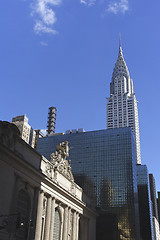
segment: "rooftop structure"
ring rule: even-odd
[[[51,107],[49,108],[48,117],[48,123],[47,127],[48,127],[47,131],[48,135],[54,134],[55,133],[55,129],[56,117],[56,111],[57,111],[55,107]]]

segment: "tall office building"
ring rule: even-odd
[[[160,240],[160,228],[158,220],[157,221],[156,217],[153,216],[152,219],[153,225],[154,239],[155,240]]]
[[[153,174],[149,174],[149,177],[150,191],[151,204],[152,210],[152,222],[153,226],[154,240],[160,240],[160,227],[159,223],[158,208],[157,204],[156,191],[156,187],[155,180]]]
[[[119,48],[119,52],[117,62],[116,62],[112,76],[112,80],[110,84],[110,96],[107,100],[107,129],[116,128],[127,127],[125,126],[131,127],[135,137],[136,153],[137,164],[141,164],[140,143],[139,130],[138,111],[137,106],[137,102],[133,88],[133,81],[130,77],[130,75],[126,64],[123,55],[121,44],[121,40],[120,39]]]
[[[34,148],[35,146],[36,136],[36,132],[28,123],[28,119],[26,115],[20,115],[22,116],[17,116],[12,118],[12,123],[14,123],[18,128],[19,129],[21,138],[32,147]]]
[[[59,134],[52,135],[39,139],[37,150],[43,155],[49,159],[51,153],[55,151],[57,145],[64,141],[69,141],[70,155],[72,170],[75,180],[83,189],[85,193],[89,196],[96,206],[100,216],[97,220],[97,240],[118,240],[122,239],[139,240],[138,230],[139,224],[137,190],[136,169],[135,146],[134,136],[130,128],[126,127],[127,128],[122,128],[94,131],[87,132],[79,131],[67,131],[68,134]]]
[[[160,221],[160,192],[158,192],[157,204],[158,210],[158,215]]]
[[[158,213],[157,199],[156,196],[156,187],[155,180],[153,174],[149,174],[150,191],[152,206],[152,216],[156,217],[157,220],[159,220]]]
[[[22,116],[17,116],[12,118],[12,123],[14,123],[18,128],[20,132],[21,136],[21,137],[25,142],[29,144],[30,140],[30,137],[31,127],[28,123],[28,119],[26,115],[20,115]]]
[[[146,165],[137,165],[136,167],[137,171],[137,175],[138,193],[139,208],[140,222],[140,228],[141,238],[145,240],[155,240],[154,235],[152,217],[152,203],[150,194],[149,177],[147,167]]]

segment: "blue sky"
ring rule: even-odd
[[[1,108],[0,119],[10,121],[12,117],[27,113],[30,125],[35,129],[46,127],[48,107],[53,106],[57,107],[57,115],[56,132],[63,132],[68,129],[83,128],[87,131],[106,128],[106,99],[109,95],[109,86],[113,70],[118,54],[119,31],[121,32],[123,53],[133,82],[138,104],[139,114],[142,160],[142,164],[147,164],[149,171],[153,173],[156,180],[157,190],[160,190],[160,157],[159,151],[160,143],[159,139],[160,129],[160,103],[159,99],[160,79],[159,73],[160,65],[160,0],[140,0],[38,0],[1,0],[0,17],[0,73],[1,85],[0,104]]]

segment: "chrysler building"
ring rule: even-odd
[[[130,77],[128,69],[124,59],[121,44],[121,40],[119,40],[119,51],[118,58],[113,71],[112,78],[110,85],[110,96],[107,100],[107,129],[125,127],[131,127],[132,130],[135,137],[136,154],[136,158],[137,164],[141,164],[140,142],[139,131],[139,126],[138,113],[137,102],[135,94],[133,88],[133,81]]]

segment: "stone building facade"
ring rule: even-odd
[[[0,121],[0,189],[1,193],[0,202],[0,239],[7,240],[11,239],[22,240],[32,240],[30,239],[41,240],[94,240],[96,235],[95,231],[96,215],[94,211],[89,207],[90,201],[83,195],[83,191],[75,182],[71,170],[70,162],[66,160],[69,148],[67,142],[60,144],[57,148],[55,153],[51,154],[51,159],[49,161],[38,153],[30,146],[18,136],[19,132],[16,126],[10,123]]]

